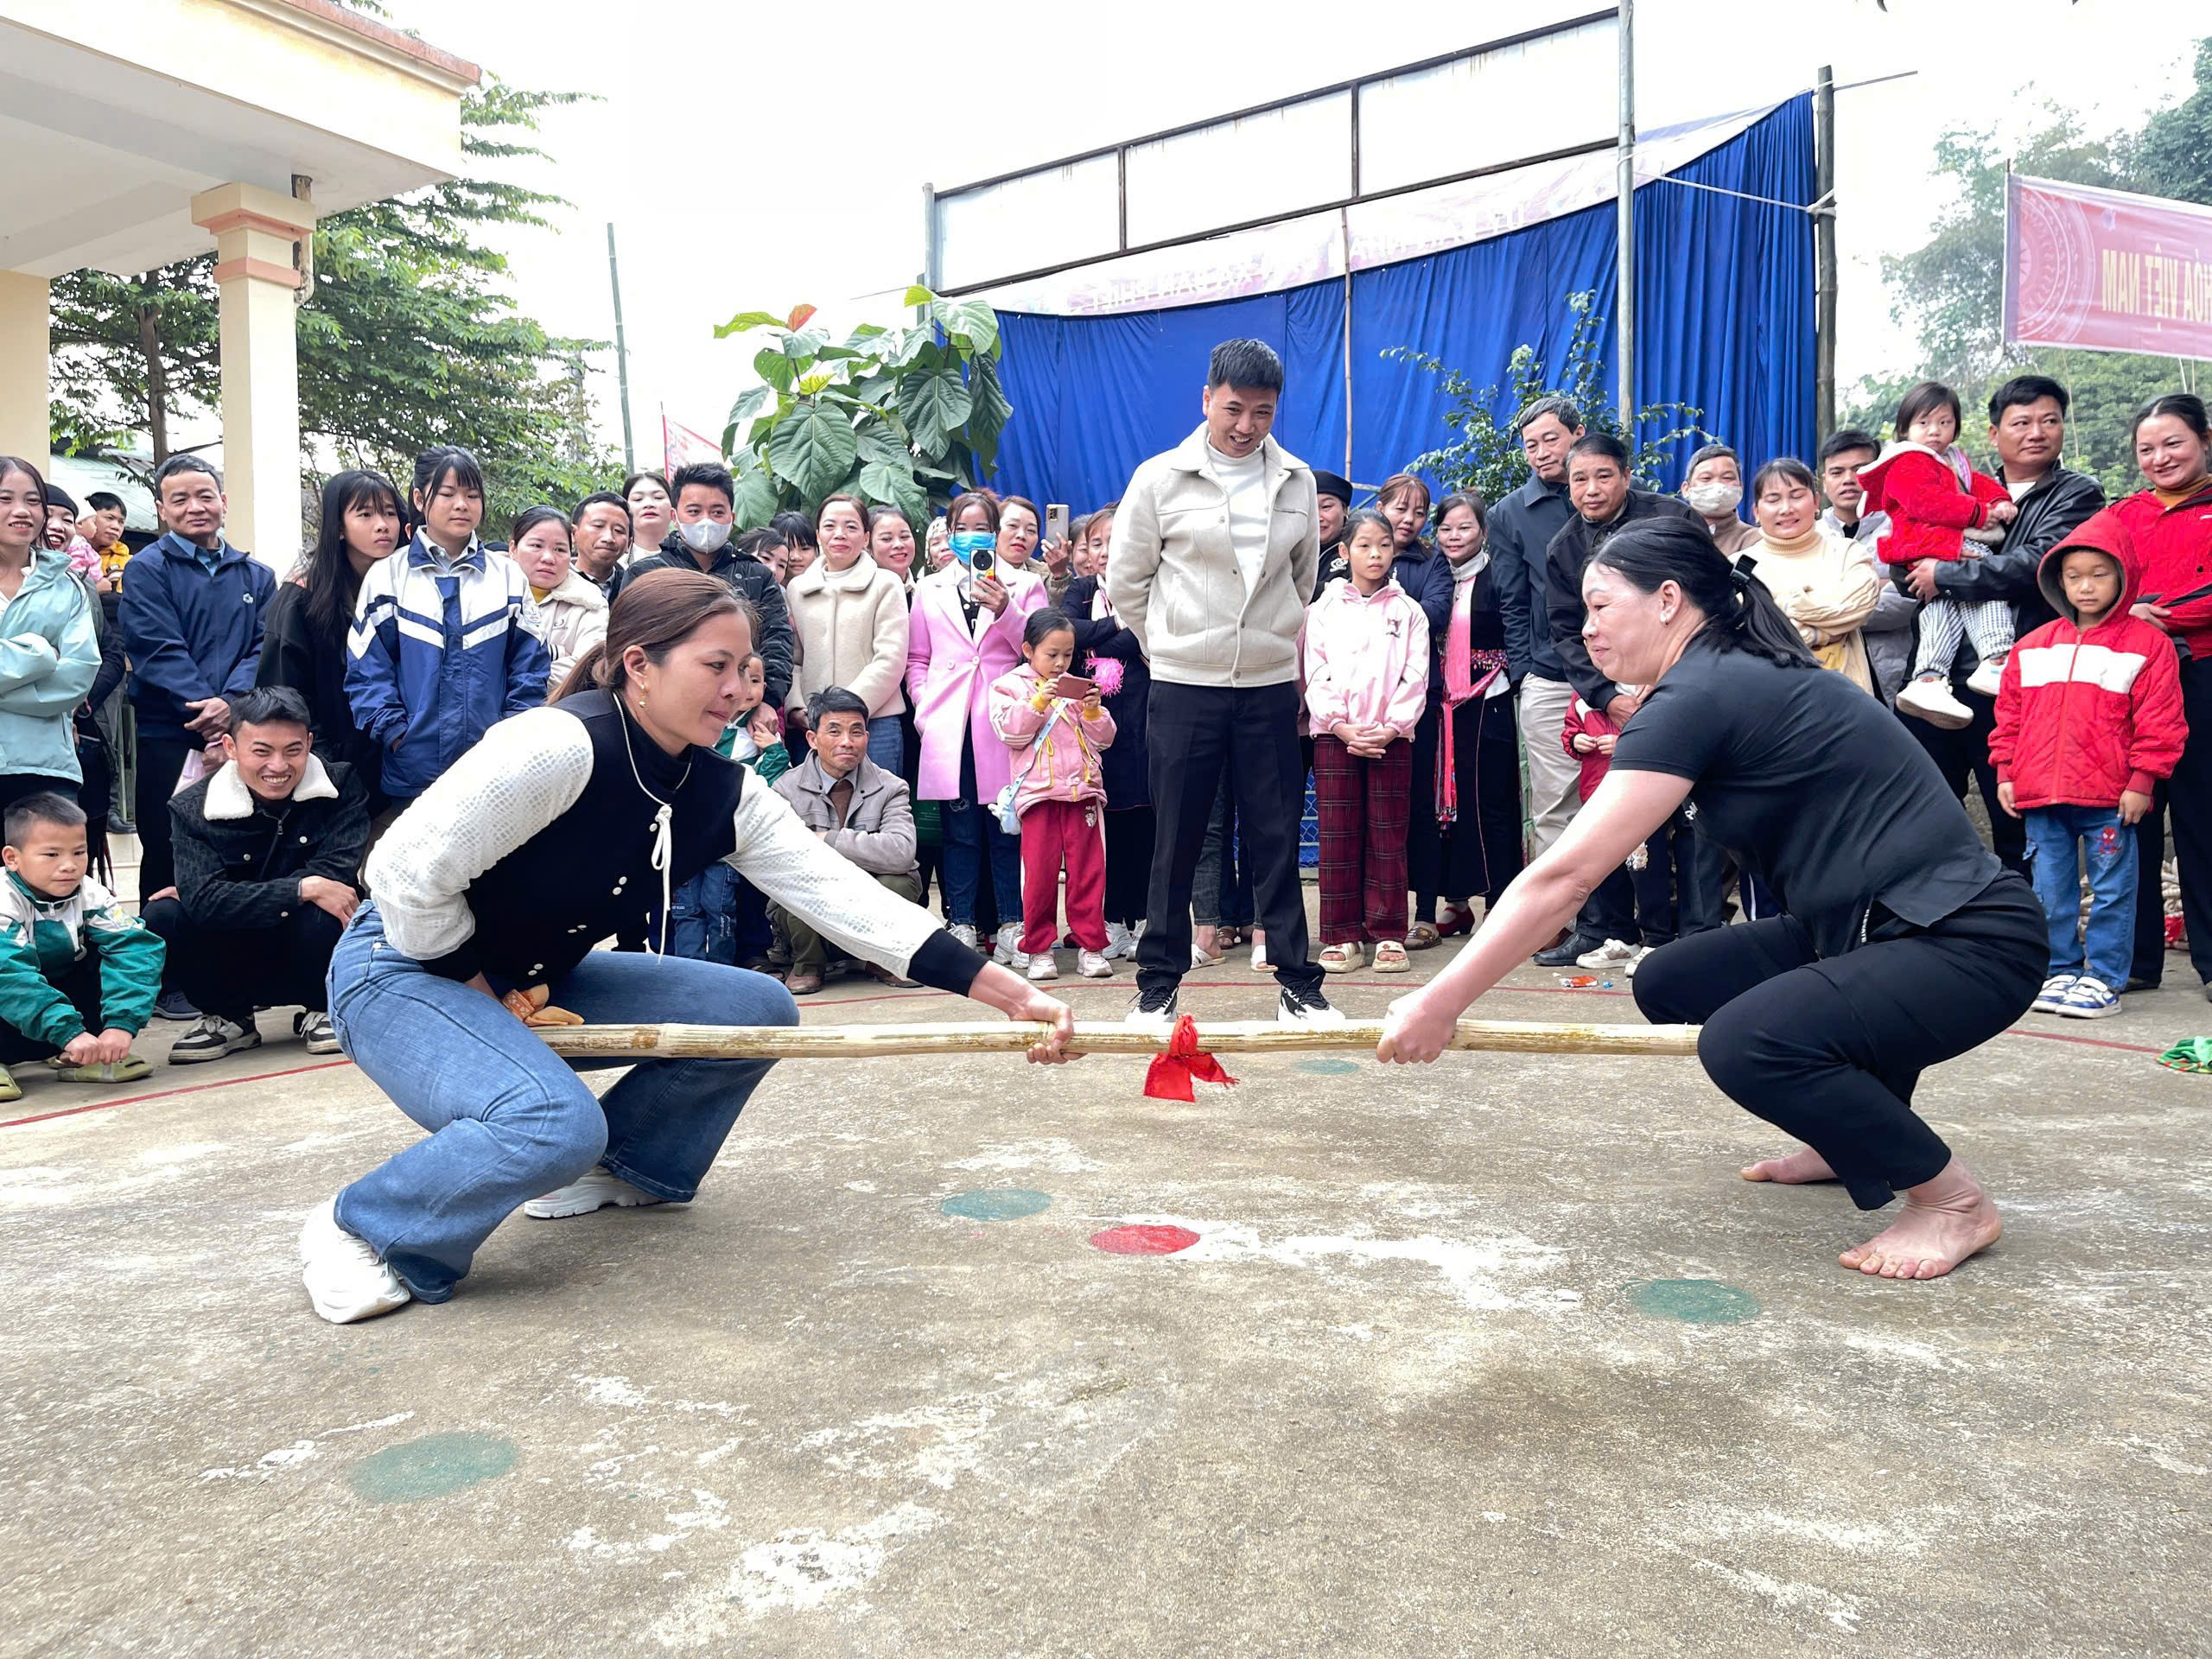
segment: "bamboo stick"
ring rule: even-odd
[[[1046,1034],[1041,1025],[992,1022],[965,1024],[820,1026],[753,1027],[689,1024],[590,1025],[536,1028],[554,1052],[572,1058],[702,1058],[776,1059],[861,1058],[1024,1051]],[[1461,1020],[1450,1046],[1452,1050],[1609,1055],[1687,1056],[1696,1053],[1697,1027]],[[1373,1051],[1384,1029],[1381,1021],[1355,1021],[1338,1027],[1286,1028],[1269,1021],[1215,1022],[1198,1027],[1198,1046],[1209,1053],[1279,1052],[1317,1050]],[[1153,1056],[1166,1046],[1156,1034],[1116,1023],[1077,1022],[1070,1053]]]

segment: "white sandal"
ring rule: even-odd
[[[1403,944],[1393,940],[1376,943],[1374,948],[1374,970],[1379,974],[1405,974],[1411,969],[1407,949]]]
[[[1319,961],[1325,973],[1338,974],[1356,971],[1364,965],[1363,946],[1357,942],[1329,945],[1321,951]]]

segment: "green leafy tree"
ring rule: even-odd
[[[1460,435],[1456,442],[1414,458],[1406,469],[1432,477],[1441,493],[1472,489],[1494,504],[1527,480],[1531,471],[1516,435],[1519,413],[1541,397],[1560,395],[1571,398],[1583,413],[1586,431],[1605,432],[1627,440],[1597,350],[1599,325],[1592,293],[1571,294],[1567,302],[1574,319],[1557,374],[1552,376],[1529,345],[1517,346],[1509,360],[1507,384],[1480,388],[1431,355],[1404,347],[1388,348],[1382,354],[1439,376],[1447,401],[1444,423]],[[1694,423],[1702,411],[1682,403],[1647,405],[1637,411],[1638,442],[1633,447],[1632,474],[1646,488],[1657,488],[1669,451],[1685,439],[1707,435]]]
[[[519,90],[489,77],[462,100],[462,142],[471,174],[397,199],[365,205],[321,221],[313,235],[314,291],[297,313],[302,435],[311,454],[320,442],[345,466],[373,466],[403,479],[415,454],[436,444],[461,443],[479,454],[492,488],[486,522],[494,531],[522,507],[548,499],[565,505],[601,486],[617,464],[594,441],[580,379],[582,357],[603,343],[553,336],[517,308],[507,289],[508,261],[486,238],[493,226],[548,227],[544,209],[566,204],[552,194],[481,175],[484,163],[550,160],[531,139],[544,110],[577,102],[582,95]],[[83,270],[55,282],[53,302],[57,430],[80,442],[145,433],[156,463],[168,454],[170,422],[183,410],[213,407],[219,394],[218,304],[211,252],[128,280]]]
[[[907,292],[906,305],[926,309],[926,320],[896,330],[864,323],[841,345],[808,326],[816,308],[802,305],[782,318],[763,310],[741,314],[715,329],[717,338],[760,330],[769,340],[753,360],[762,383],[740,394],[731,408],[722,440],[737,481],[736,515],[741,527],[758,526],[786,507],[810,512],[825,496],[844,493],[902,509],[918,527],[959,490],[975,488],[993,468],[999,439],[1013,411],[996,371],[1001,344],[995,314],[982,302],[944,300],[917,286]]]

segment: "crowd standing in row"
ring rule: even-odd
[[[1126,493],[1051,537],[1035,500],[972,490],[930,523],[845,493],[736,535],[732,474],[708,463],[524,513],[486,541],[484,476],[465,449],[424,454],[404,491],[373,471],[328,480],[310,552],[282,578],[225,539],[222,482],[204,460],[173,456],[154,480],[165,533],[132,557],[115,497],[72,503],[23,460],[0,460],[0,793],[9,862],[5,1020],[22,1044],[113,1069],[153,1012],[195,1021],[171,1057],[188,1062],[257,1046],[256,1006],[296,1006],[311,1052],[334,1051],[321,976],[359,899],[365,849],[497,722],[548,702],[607,635],[611,601],[662,569],[714,576],[741,600],[753,643],[739,709],[717,745],[785,798],[819,839],[903,898],[937,897],[954,937],[1038,981],[1138,961],[1138,1022],[1171,1020],[1182,974],[1243,941],[1280,982],[1286,1021],[1329,1021],[1325,974],[1407,971],[1409,954],[1467,931],[1592,796],[1649,688],[1611,680],[1586,645],[1585,571],[1613,536],[1643,520],[1694,525],[1763,583],[1820,666],[1894,708],[1956,794],[1979,779],[1999,859],[2033,874],[2052,927],[2045,1011],[2093,1018],[2161,976],[2165,934],[2158,873],[2171,820],[2193,967],[2212,986],[2212,742],[2189,737],[2212,720],[2212,438],[2200,400],[2177,393],[2145,405],[2133,423],[2145,489],[2115,505],[2063,460],[2067,391],[2037,375],[2010,380],[1990,399],[1987,473],[1963,450],[1961,401],[1936,382],[1905,394],[1888,445],[1855,429],[1751,470],[1724,443],[1692,454],[1679,497],[1639,489],[1628,449],[1557,397],[1519,413],[1529,480],[1497,504],[1395,474],[1359,509],[1352,484],[1290,457],[1270,435],[1281,365],[1264,345],[1236,340],[1216,352],[1198,431],[1139,470]],[[1781,901],[1696,830],[1688,803],[1591,893],[1573,928],[1535,960],[1623,972],[1673,938]],[[839,965],[817,933],[718,865],[673,891],[649,932],[679,953],[775,973],[804,995]],[[143,925],[123,914],[94,874],[109,826],[141,836]],[[1308,953],[1297,839],[1309,777],[1319,825],[1319,951]],[[110,790],[117,691],[136,713],[137,806]],[[2075,924],[2083,858],[2091,896],[2085,943]]]

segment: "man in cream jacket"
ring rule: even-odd
[[[1141,641],[1153,676],[1147,728],[1156,832],[1145,931],[1139,948],[1139,993],[1128,1023],[1167,1032],[1177,1019],[1179,980],[1192,961],[1192,885],[1217,792],[1226,771],[1253,872],[1254,906],[1281,988],[1278,1020],[1290,1026],[1343,1022],[1321,994],[1321,970],[1311,959],[1297,855],[1306,772],[1298,737],[1297,641],[1319,561],[1315,478],[1269,435],[1285,378],[1277,353],[1259,340],[1236,339],[1214,348],[1202,398],[1205,423],[1176,448],[1141,463],[1121,499],[1103,582],[1115,614]]]

